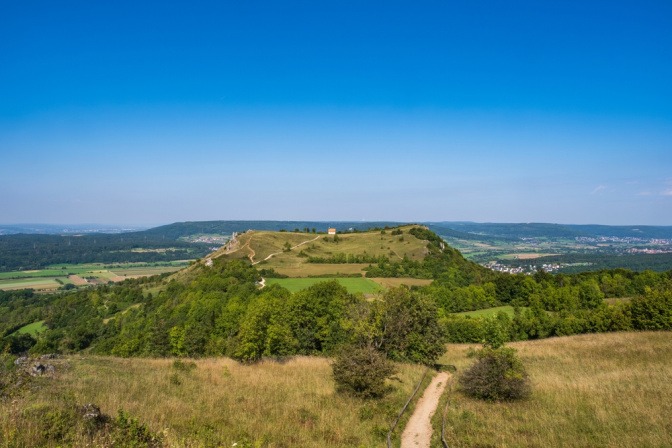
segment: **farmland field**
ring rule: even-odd
[[[320,282],[334,280],[338,281],[342,285],[351,293],[373,294],[382,290],[382,288],[378,283],[366,278],[282,278],[284,279],[268,278],[266,284],[278,284],[292,292],[300,291]]]
[[[42,290],[53,290],[63,285],[58,283],[55,278],[43,278],[37,277],[35,278],[14,279],[6,280],[0,280],[0,289],[3,290],[31,289]]]
[[[73,284],[77,287],[91,283],[96,284],[121,281],[127,278],[131,278],[155,275],[170,272],[174,272],[188,265],[188,261],[160,263],[126,263],[104,264],[76,264],[72,265],[64,264],[54,265],[42,270],[17,271],[0,273],[0,290],[22,289],[27,288],[38,290],[54,290],[66,284]]]

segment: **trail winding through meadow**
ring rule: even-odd
[[[290,250],[292,250],[301,246],[316,240],[321,237],[319,235],[314,238],[300,243],[297,245],[293,246]],[[269,260],[271,258],[276,255],[282,254],[284,252],[282,251],[274,253],[273,253],[269,255],[263,260],[257,261],[251,264],[255,265],[263,261]],[[252,250],[251,248],[250,246],[250,250]]]
[[[408,422],[401,437],[401,448],[429,448],[431,440],[432,432],[431,419],[436,410],[440,398],[446,387],[451,375],[447,372],[440,372],[433,379],[418,402],[414,412]]]

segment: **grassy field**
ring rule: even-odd
[[[46,326],[44,325],[44,321],[39,321],[27,325],[15,331],[14,334],[29,334],[33,336],[37,335],[40,332],[46,329]]]
[[[321,447],[382,447],[388,428],[424,371],[421,366],[401,365],[395,379],[389,383],[392,390],[384,399],[377,401],[355,399],[335,392],[328,359],[300,357],[281,362],[267,361],[252,365],[243,365],[226,358],[196,360],[194,369],[177,369],[171,359],[127,359],[77,356],[56,361],[57,373],[55,378],[38,378],[44,387],[29,390],[24,397],[15,399],[11,406],[0,406],[0,439],[10,446],[63,446],[61,441],[44,442],[44,427],[53,428],[54,409],[73,404],[96,403],[104,414],[115,416],[120,408],[149,426],[152,431],[163,434],[165,445],[172,447]],[[69,446],[91,446],[81,437],[65,444]],[[34,414],[47,415],[46,420],[30,419]]]
[[[267,284],[278,284],[292,292],[294,292],[305,289],[319,282],[333,280],[337,281],[346,288],[351,293],[373,294],[382,290],[382,288],[378,283],[366,278],[361,277],[359,278],[281,278],[283,279],[271,278],[267,279]]]
[[[0,289],[3,290],[31,289],[40,290],[53,290],[58,288],[63,285],[57,282],[55,278],[48,278],[37,277],[33,278],[29,278],[5,280],[0,280]],[[66,278],[58,278],[64,283],[70,283]]]
[[[95,284],[120,281],[126,278],[131,278],[155,275],[168,272],[174,272],[188,265],[187,261],[180,262],[159,263],[148,263],[80,264],[71,265],[65,264],[54,265],[42,270],[18,271],[0,273],[0,289],[4,290],[30,288],[37,290],[54,290],[66,284],[75,284],[82,283],[68,278],[72,275],[76,275],[90,283]]]
[[[306,263],[289,258],[280,258],[274,261],[273,268],[277,272],[283,275],[287,275],[290,277],[305,277],[325,275],[343,275],[362,274],[364,269],[369,264],[328,264]],[[265,263],[257,266],[260,268],[269,268]]]
[[[510,403],[489,403],[469,398],[458,392],[450,393],[447,415],[447,437],[450,447],[495,447],[506,446],[545,447],[552,446],[575,447],[672,447],[672,388],[672,332],[643,332],[639,333],[615,333],[575,336],[509,344],[516,348],[530,375],[534,394],[526,401]],[[451,345],[441,362],[456,365],[459,373],[474,361],[466,356],[468,345]]]
[[[433,280],[429,279],[402,278],[369,278],[373,281],[385,288],[390,288],[397,287],[402,285],[411,286],[425,286],[431,284]]]
[[[504,312],[511,317],[515,316],[514,315],[514,307],[507,305],[505,306],[495,307],[473,311],[457,313],[456,314],[464,316],[479,317],[487,317],[494,316],[500,311]]]
[[[407,231],[414,226],[404,226],[402,235],[391,235],[391,230],[383,234],[376,231],[338,235],[339,242],[334,242],[334,237],[322,234],[283,232],[249,231],[239,236],[234,250],[228,252],[224,247],[211,255],[215,258],[222,256],[229,258],[250,258],[260,268],[271,268],[282,274],[294,277],[305,277],[315,275],[326,275],[362,273],[369,263],[351,264],[307,263],[308,257],[328,258],[338,254],[363,255],[374,257],[385,256],[392,260],[400,260],[405,256],[414,260],[422,260],[427,252],[427,242],[417,239]],[[284,250],[286,242],[293,248],[288,251]]]

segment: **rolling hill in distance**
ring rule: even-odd
[[[359,231],[375,227],[383,228],[402,224],[397,222],[317,221],[202,221],[174,223],[142,230],[128,231],[110,226],[16,225],[0,227],[0,259],[0,272],[43,268],[57,263],[107,263],[127,261],[140,262],[165,262],[200,258],[221,245],[235,232],[240,233],[250,229],[273,231],[314,230],[325,233],[328,227],[335,227],[339,232]],[[672,226],[618,226],[529,223],[509,223],[437,222],[424,224],[464,253],[466,257],[482,264],[496,262],[512,268],[522,268],[529,259],[540,259],[538,264],[527,263],[527,271],[535,270],[545,264],[555,266],[554,271],[574,272],[606,268],[627,267],[639,270],[647,269],[662,270],[672,269]]]

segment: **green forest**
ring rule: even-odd
[[[441,354],[445,342],[481,342],[493,334],[510,341],[595,332],[672,329],[672,272],[637,272],[620,269],[570,275],[539,272],[534,276],[495,273],[467,260],[425,227],[415,227],[408,232],[427,241],[428,254],[423,261],[402,260],[394,263],[384,260],[369,266],[367,275],[382,277],[403,276],[434,279],[430,286],[389,288],[379,299],[371,300],[350,293],[335,281],[326,281],[293,294],[277,285],[259,288],[260,273],[245,260],[215,259],[213,265],[196,264],[183,275],[168,281],[166,276],[127,280],[118,284],[51,295],[38,295],[28,291],[0,292],[0,335],[5,352],[66,353],[81,351],[120,356],[229,356],[249,363],[265,357],[280,357],[298,354],[331,355],[351,345],[376,347],[391,359],[430,364]],[[485,309],[504,305],[514,306],[514,317],[502,312],[488,317],[470,317],[455,313]],[[42,320],[47,329],[35,335],[15,332],[18,328]]]

